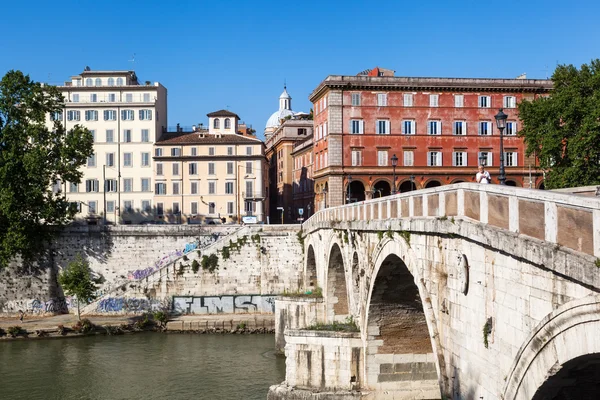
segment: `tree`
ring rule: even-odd
[[[596,59],[588,65],[584,63],[579,70],[572,65],[559,65],[554,72],[552,77],[554,88],[550,96],[519,103],[519,115],[523,125],[520,134],[524,139],[527,157],[534,153],[539,160],[540,167],[546,171],[545,180],[545,187],[549,189],[593,185],[600,185],[600,60]]]
[[[96,298],[95,294],[98,288],[95,283],[97,282],[92,277],[88,262],[81,257],[81,255],[77,255],[75,259],[69,263],[67,267],[58,275],[58,280],[65,294],[77,297],[77,311],[78,319],[81,320],[80,311],[80,305],[82,301],[88,303]]]
[[[68,132],[57,118],[49,125],[48,116],[62,113],[65,101],[56,87],[41,85],[19,71],[9,71],[0,82],[0,269],[16,256],[21,256],[24,262],[35,260],[49,240],[57,233],[58,229],[47,229],[51,226],[62,227],[72,219],[76,211],[67,201],[63,192],[55,190],[64,182],[80,183],[82,175],[80,169],[94,150],[92,134],[85,128],[78,125]]]

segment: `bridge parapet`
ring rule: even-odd
[[[303,225],[303,230],[310,232],[327,222],[383,220],[418,217],[447,218],[456,218],[473,220],[590,255],[600,258],[600,199],[546,191],[496,185],[485,185],[470,183],[461,183],[395,195],[321,210],[309,218]]]

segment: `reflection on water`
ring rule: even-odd
[[[120,336],[103,336],[67,339],[15,341],[0,341],[0,399],[227,399],[265,399],[270,385],[283,382],[285,373],[285,361],[283,357],[273,355],[274,339],[272,335],[229,335],[161,334],[150,333]]]

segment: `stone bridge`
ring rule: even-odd
[[[281,297],[277,302],[278,341],[285,342],[286,362],[286,383],[271,388],[269,399],[335,399],[357,398],[380,399],[509,399],[598,398],[600,391],[600,198],[494,185],[464,183],[413,192],[322,210],[303,223],[305,289],[322,290],[323,298]],[[314,330],[318,325],[345,322],[356,323],[357,333]]]

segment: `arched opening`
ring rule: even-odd
[[[379,180],[373,187],[373,198],[376,198],[388,196],[391,194],[391,189],[390,185],[387,181],[383,180]]]
[[[224,128],[226,129],[230,129],[231,127],[231,123],[229,118],[226,118],[224,121]]]
[[[453,184],[463,183],[466,181],[462,180],[458,179],[460,180],[456,180],[451,183]]]
[[[365,189],[364,185],[361,181],[357,180],[351,182],[349,186],[349,191],[345,194],[350,197],[350,200],[346,199],[347,202],[359,202],[365,200]]]
[[[539,190],[545,190],[545,184],[543,183],[542,182],[539,186]]]
[[[306,290],[314,290],[317,286],[317,272],[315,255],[314,250],[312,245],[309,245],[307,252],[306,259],[307,260],[305,276],[305,286],[304,284]]]
[[[346,318],[348,314],[348,300],[345,276],[343,258],[340,248],[337,243],[333,245],[330,253],[328,266],[327,285],[327,289],[326,296],[328,321],[340,321]]]
[[[506,180],[505,183],[506,186],[511,186],[516,187],[517,185],[517,183],[515,181],[511,180]]]
[[[597,399],[600,392],[600,354],[596,353],[578,357],[569,361],[562,365],[556,374],[548,378],[531,399],[536,400],[544,400]]]
[[[213,128],[215,129],[219,129],[220,127],[220,122],[218,118],[215,118],[213,124]]]
[[[353,253],[351,269],[352,275],[352,281],[354,288],[355,295],[359,293],[360,285],[360,280],[361,274],[359,270],[359,261],[357,252],[356,251]],[[364,275],[364,270],[363,273]]]
[[[374,282],[368,312],[367,328],[369,356],[378,355],[372,359],[377,361],[367,363],[370,369],[367,373],[372,376],[377,375],[377,382],[369,382],[370,385],[385,382],[394,383],[398,390],[404,390],[416,381],[439,395],[439,388],[431,341],[421,298],[413,276],[403,261],[396,255],[390,254],[383,261]]]
[[[110,77],[109,79],[108,77],[108,86],[114,86],[115,83],[114,78]]]
[[[102,86],[102,82],[100,78],[96,78],[95,82],[95,86]]]
[[[416,190],[416,186],[415,183],[410,181],[411,180],[406,180],[400,184],[399,189],[400,193],[410,192],[411,191]]]
[[[119,77],[118,79],[117,77],[117,86],[122,86],[124,81],[123,82],[123,78]]]
[[[93,82],[92,78],[86,78],[86,86],[93,86]]]
[[[441,183],[439,181],[435,180],[432,180],[426,183],[425,188],[432,188],[441,186]]]

